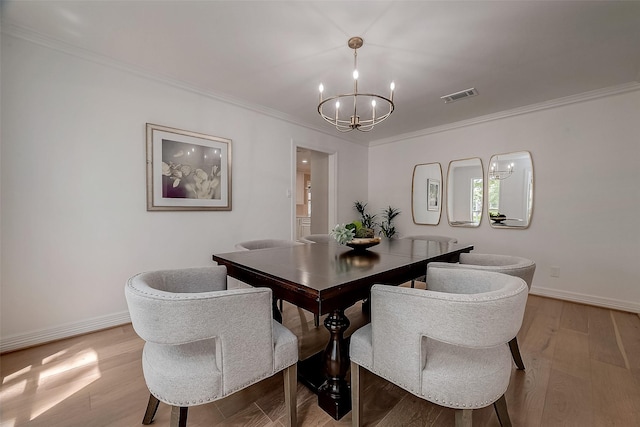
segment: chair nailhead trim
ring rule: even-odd
[[[292,365],[288,365],[280,369],[278,369],[271,373],[256,379],[229,391],[221,396],[216,395],[209,397],[204,398],[197,401],[189,401],[183,402],[179,401],[175,401],[162,397],[162,395],[151,390],[149,391],[161,401],[175,406],[178,405],[195,405],[207,403],[214,401],[227,396],[235,392],[243,389],[260,381],[271,376]]]

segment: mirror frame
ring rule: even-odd
[[[442,214],[443,184],[442,165],[438,162],[429,163],[419,164],[414,166],[412,178],[412,193],[411,197],[412,217],[414,224],[421,225],[439,225]],[[429,188],[431,179],[439,179],[438,184],[439,186],[437,200],[439,203],[436,210],[430,209],[429,204]],[[438,177],[433,178],[427,173],[426,180],[422,179],[416,183],[416,177],[418,170],[428,166],[436,166],[438,170]],[[417,218],[422,211],[418,210],[421,207],[425,208],[424,213],[425,217],[438,215],[436,220],[425,218],[425,222],[420,222],[421,218]],[[437,215],[435,213],[437,209]]]
[[[471,157],[469,158],[453,160],[449,162],[447,173],[447,219],[450,226],[455,227],[460,227],[475,228],[479,227],[484,216],[485,194],[485,187],[484,168],[482,160],[480,157]],[[452,164],[471,161],[471,160],[478,160],[480,168],[480,175],[482,179],[482,206],[480,212],[480,218],[477,223],[469,222],[452,222],[450,205],[451,193],[455,188],[451,184],[451,178]]]
[[[489,166],[487,170],[487,180],[486,184],[487,202],[486,204],[487,208],[487,215],[489,219],[490,225],[492,228],[503,229],[518,229],[523,230],[529,228],[533,215],[534,206],[535,176],[532,154],[528,150],[518,151],[495,154],[492,155],[489,162]],[[529,216],[527,219],[526,225],[497,224],[492,221],[489,215],[489,199],[490,195],[489,182],[489,176],[491,172],[491,166],[493,163],[494,159],[506,156],[517,155],[521,155],[528,155],[531,168],[531,177],[530,188],[531,196],[529,212]]]

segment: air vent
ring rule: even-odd
[[[470,88],[465,90],[457,92],[447,95],[440,97],[446,102],[444,103],[449,103],[462,99],[478,95],[478,91],[474,88]]]

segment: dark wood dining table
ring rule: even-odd
[[[212,255],[217,264],[226,266],[228,275],[256,287],[272,288],[274,300],[274,318],[281,321],[281,315],[275,301],[281,299],[307,310],[318,316],[328,314],[323,323],[330,333],[329,341],[324,351],[300,362],[298,367],[299,379],[317,393],[319,406],[337,420],[351,410],[350,390],[346,377],[349,366],[348,343],[343,334],[350,324],[343,311],[359,301],[368,300],[371,287],[375,284],[398,285],[425,275],[427,264],[433,261],[457,262],[460,253],[472,251],[473,245],[443,243],[435,241],[383,238],[380,244],[364,250],[353,250],[349,247],[333,242],[225,253]]]

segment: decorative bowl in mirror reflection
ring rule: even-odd
[[[371,238],[355,238],[345,244],[355,250],[365,250],[370,247],[374,246],[380,243],[381,239],[380,237],[375,237]]]
[[[501,223],[507,219],[506,216],[502,215],[500,216],[491,216],[490,219],[495,223]]]

